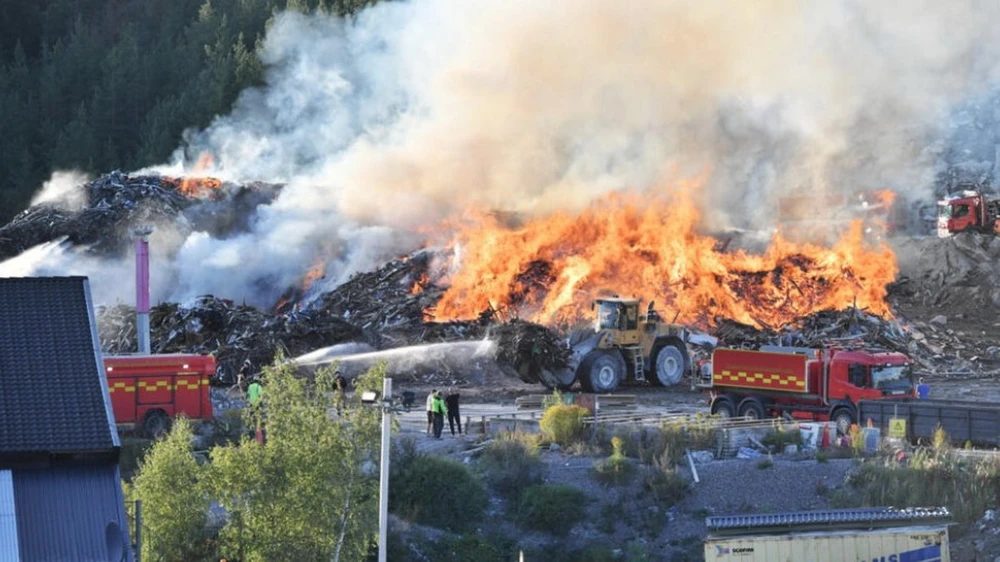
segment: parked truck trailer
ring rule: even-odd
[[[704,541],[704,557],[707,562],[721,561],[758,562],[841,562],[845,561],[872,562],[951,562],[948,527],[953,521],[946,508],[918,508],[902,509],[878,507],[874,508],[846,509],[765,514],[747,514],[712,516],[705,519],[709,534]]]
[[[984,402],[945,400],[928,400],[908,399],[889,403],[877,401],[862,401],[859,405],[859,417],[865,423],[871,422],[873,426],[882,428],[883,434],[888,431],[891,418],[905,420],[906,438],[911,441],[924,440],[930,441],[937,428],[941,427],[952,441],[958,443],[970,442],[976,445],[987,446],[1000,446],[1000,405]]]

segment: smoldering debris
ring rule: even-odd
[[[206,178],[182,179],[160,176],[133,176],[116,171],[77,187],[75,195],[83,204],[79,207],[66,205],[61,199],[48,200],[30,207],[0,228],[0,262],[19,255],[30,248],[46,243],[64,239],[72,246],[86,249],[95,256],[120,257],[129,249],[133,230],[154,225],[169,225],[183,237],[194,231],[205,231],[217,237],[226,236],[246,229],[253,210],[259,205],[272,201],[281,189],[282,185],[261,183],[240,184],[220,182]],[[210,182],[208,187],[198,182]]]

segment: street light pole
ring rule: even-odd
[[[390,448],[392,383],[391,378],[386,377],[383,382],[381,443],[380,483],[379,494],[379,553],[378,558],[379,562],[387,562],[387,534],[388,512],[389,476]]]

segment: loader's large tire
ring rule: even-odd
[[[589,392],[605,393],[616,390],[625,373],[626,365],[621,353],[616,350],[594,350],[584,357],[577,374],[583,388]]]
[[[651,381],[662,386],[673,386],[680,382],[687,371],[688,363],[688,356],[687,351],[683,343],[677,340],[669,340],[657,346],[653,359],[654,376],[650,378]]]
[[[541,383],[549,389],[554,390],[568,390],[576,380],[576,373],[572,369],[566,368],[553,371],[545,368],[539,370],[539,379]]]

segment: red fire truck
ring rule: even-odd
[[[1000,199],[990,198],[978,191],[966,190],[959,196],[941,200],[938,204],[939,210],[937,228],[939,237],[947,237],[960,232],[978,232],[990,234],[1000,234]]]
[[[114,416],[118,425],[127,428],[137,428],[147,435],[157,437],[168,430],[174,417],[181,414],[189,418],[208,421],[212,419],[213,411],[210,396],[209,379],[216,373],[216,362],[213,356],[165,354],[161,355],[105,356],[104,361]]]
[[[716,348],[710,362],[702,364],[699,388],[709,393],[711,412],[724,417],[740,416],[752,419],[783,416],[814,421],[834,421],[841,432],[846,432],[851,424],[858,422],[858,401],[909,398],[916,396],[909,359],[905,354],[865,348],[839,348],[821,349],[765,346],[757,350]]]

